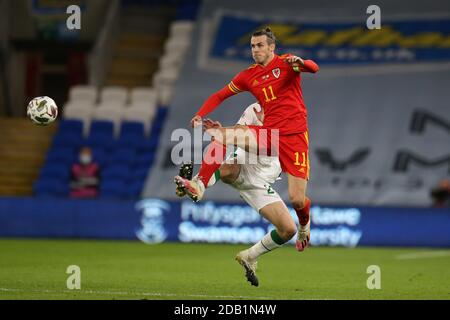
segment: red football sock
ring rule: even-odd
[[[307,196],[305,199],[305,206],[301,209],[296,209],[294,208],[297,214],[299,221],[300,225],[304,226],[308,223],[310,216],[310,211],[311,201]]]
[[[213,140],[207,148],[207,151],[202,161],[198,176],[203,183],[206,188],[210,179],[215,172],[222,164],[225,158],[226,154],[226,146]]]

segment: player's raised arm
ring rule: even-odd
[[[217,92],[213,94],[204,102],[202,106],[196,114],[191,121],[191,126],[194,127],[201,124],[201,119],[210,113],[221,103],[226,99],[233,95],[237,94],[246,90],[245,88],[245,84],[243,75],[240,72],[229,84]]]

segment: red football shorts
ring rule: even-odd
[[[296,134],[284,135],[275,134],[271,129],[260,126],[249,125],[249,127],[256,136],[258,145],[258,153],[261,155],[269,155],[274,156],[278,155],[281,166],[283,172],[289,173],[293,176],[309,180],[309,173],[310,169],[308,149],[308,131]]]

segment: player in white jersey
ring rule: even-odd
[[[241,197],[264,217],[273,224],[276,228],[267,234],[257,243],[250,248],[238,253],[236,259],[245,269],[247,279],[253,286],[258,286],[259,282],[256,276],[257,258],[261,255],[280,247],[291,239],[297,233],[297,227],[287,207],[279,195],[271,186],[279,177],[282,172],[278,157],[266,156],[258,156],[256,162],[247,163],[251,155],[241,148],[237,148],[233,155],[227,159],[227,160],[211,178],[207,187],[214,185],[219,179],[228,184],[239,191]],[[259,103],[254,103],[248,107],[242,115],[237,124],[244,125],[262,125],[263,116],[263,112]],[[203,124],[205,128],[216,127],[221,127],[220,122],[209,120],[205,120]],[[184,196],[185,192],[179,184],[177,190],[177,195]],[[190,169],[192,172],[192,165]]]

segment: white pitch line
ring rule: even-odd
[[[425,251],[421,252],[418,252],[405,254],[397,255],[395,258],[399,260],[421,259],[433,258],[438,257],[445,257],[450,256],[450,251]]]
[[[162,296],[181,297],[204,298],[212,298],[235,299],[252,299],[269,300],[274,299],[269,297],[245,296],[236,296],[214,295],[192,294],[179,294],[169,293],[147,292],[124,292],[116,291],[118,292],[110,291],[105,291],[83,290],[28,290],[8,288],[0,288],[0,291],[7,292],[35,293],[81,293],[107,295],[123,295],[125,296],[130,295],[153,296],[164,297]]]

